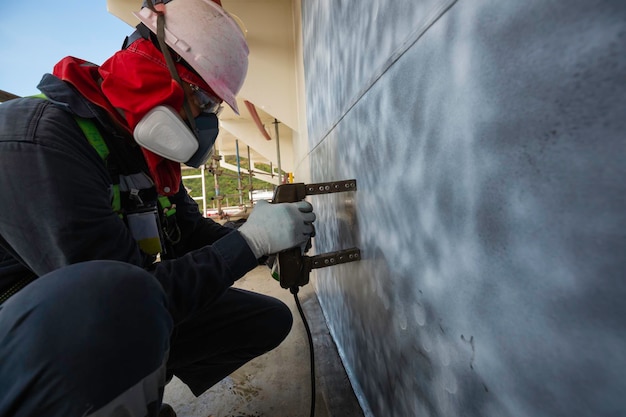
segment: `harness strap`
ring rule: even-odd
[[[109,150],[100,133],[94,123],[87,119],[76,116],[74,116],[79,126],[92,146],[98,153],[102,160],[106,160],[109,155]]]
[[[108,157],[110,152],[96,125],[91,120],[74,115],[74,118],[89,142],[101,158],[105,162]],[[112,197],[111,199],[112,209],[121,216],[121,205],[120,184],[112,184]]]
[[[175,244],[180,241],[181,233],[176,220],[176,205],[171,203],[168,197],[163,195],[157,195],[157,201],[163,216],[163,231],[166,238],[171,244]],[[75,120],[90,144],[106,164],[110,151],[96,124],[90,119],[81,117],[74,115]],[[112,208],[121,218],[123,217],[121,193],[121,181],[118,180],[116,184],[112,184],[111,195],[111,202]],[[30,97],[48,99],[44,94],[38,94]],[[112,177],[112,182],[115,182]]]
[[[170,243],[175,244],[179,242],[181,237],[181,233],[176,221],[176,217],[172,217],[176,212],[176,205],[172,204],[168,197],[163,195],[158,195],[157,200],[164,217],[164,231],[165,236]],[[76,121],[92,146],[105,162],[109,154],[109,150],[96,125],[91,120],[75,116]],[[120,184],[113,184],[112,208],[122,218],[121,205],[121,201]]]
[[[170,217],[176,213],[176,206],[172,204],[167,196],[159,195],[158,198],[158,202],[161,208],[163,213],[166,217]]]
[[[136,30],[130,36],[126,37],[125,42],[124,40],[121,50],[126,49],[133,43],[137,40],[142,38],[145,39],[150,39],[150,30],[141,22],[140,24],[136,26]]]

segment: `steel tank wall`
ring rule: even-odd
[[[359,246],[364,260],[317,271],[314,280],[320,302],[366,415],[374,416],[529,416],[626,416],[626,150],[626,2],[589,0],[461,0],[457,1],[413,0],[302,0],[303,42],[312,182],[357,178],[358,192],[312,197],[318,215],[316,245],[318,253]]]

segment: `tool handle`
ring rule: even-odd
[[[277,257],[279,277],[280,284],[282,288],[289,289],[293,287],[306,285],[309,281],[310,268],[307,267],[306,257],[301,254],[301,248],[293,248],[278,253]]]
[[[300,248],[293,248],[278,253],[277,257],[279,277],[281,287],[288,289],[293,287],[306,285],[309,281],[309,274],[310,270],[306,267],[306,263]],[[303,200],[306,196],[306,189],[304,183],[289,183],[280,185],[276,188],[272,202],[275,203],[291,203]]]
[[[275,190],[274,195],[272,201],[274,203],[290,203],[297,202],[303,200],[306,196],[306,189],[304,183],[288,183],[279,185]]]
[[[306,285],[309,281],[309,275],[312,269],[335,265],[336,264],[355,261],[360,259],[360,252],[358,248],[353,248],[341,251],[319,255],[312,257],[303,255],[300,248],[295,248],[280,252],[275,256],[278,269],[278,274],[281,287],[297,292],[297,287]],[[356,179],[346,180],[312,184],[296,183],[281,184],[276,188],[273,199],[273,203],[294,203],[302,200],[308,195],[314,195],[357,190]]]

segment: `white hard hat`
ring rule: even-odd
[[[218,96],[223,100],[239,115],[235,97],[241,88],[247,73],[249,50],[243,33],[233,18],[221,7],[211,0],[171,0],[165,4],[165,42],[197,72]],[[154,33],[157,34],[157,14],[146,7],[133,14]]]

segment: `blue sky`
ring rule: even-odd
[[[133,32],[133,28],[108,12],[106,6],[106,0],[73,0],[51,1],[42,0],[26,1],[0,0],[0,89],[21,96],[39,93],[36,86],[44,73],[51,72],[54,65],[65,56],[76,56],[99,65],[120,48],[125,37]]]

